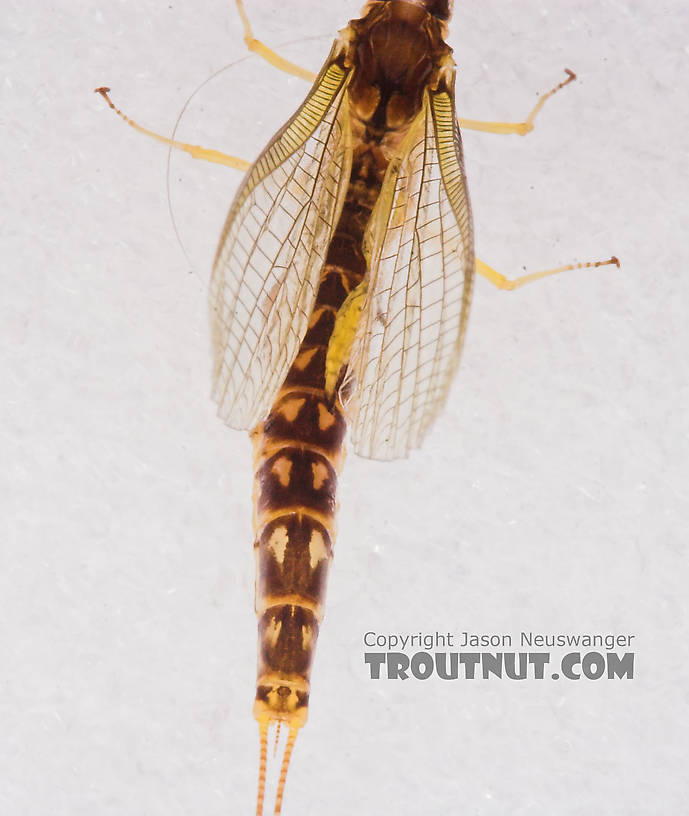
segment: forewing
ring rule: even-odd
[[[452,100],[447,93],[426,94],[423,110],[411,128],[398,158],[389,165],[380,196],[369,223],[366,245],[370,257],[368,295],[358,326],[342,391],[354,450],[361,455],[378,459],[404,457],[420,443],[443,404],[459,359],[468,317],[474,273],[473,229],[463,166],[461,142]]]
[[[327,249],[343,203],[351,165],[351,153],[346,95],[347,73],[329,59],[299,111],[272,140],[245,177],[227,217],[216,256],[210,287],[210,311],[214,357],[213,395],[221,417],[234,428],[250,428],[265,416],[298,350],[307,327]]]

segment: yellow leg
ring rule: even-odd
[[[503,290],[513,290],[532,282],[565,271],[584,268],[590,268],[613,264],[619,267],[621,262],[614,256],[605,261],[579,263],[567,265],[556,268],[529,274],[513,279],[508,279],[486,264],[477,258],[476,261],[476,272],[485,278],[496,287]]]
[[[156,133],[140,125],[128,117],[114,105],[108,96],[110,89],[106,87],[95,88],[95,92],[101,94],[108,104],[110,108],[128,124],[137,131],[154,139],[175,148],[189,153],[193,158],[200,159],[245,171],[250,167],[251,163],[243,159],[223,153],[219,151],[205,148],[199,146],[173,140]]]
[[[523,122],[516,123],[498,122],[488,122],[458,118],[460,128],[503,135],[512,134],[525,135],[533,130],[535,118],[547,100],[562,88],[576,79],[576,75],[566,68],[567,78],[554,88],[540,96],[536,104]]]
[[[244,41],[249,49],[265,60],[270,64],[282,71],[302,79],[313,82],[317,75],[289,61],[282,57],[259,40],[254,37],[250,22],[244,8],[242,0],[236,0],[237,7],[244,27]]]
[[[144,127],[128,117],[112,103],[109,96],[110,88],[106,87],[99,87],[94,90],[103,96],[110,108],[128,124],[137,131],[171,147],[187,152],[195,159],[200,159],[245,171],[250,167],[251,163],[241,158],[203,147],[170,139]],[[248,17],[244,8],[242,0],[236,0],[237,7],[244,27],[244,40],[248,48],[272,65],[280,70],[311,82],[316,78],[315,74],[283,58],[254,37]]]

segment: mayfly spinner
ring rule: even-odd
[[[254,445],[254,545],[257,565],[256,596],[259,636],[258,673],[254,712],[261,732],[257,814],[263,814],[269,726],[285,724],[287,731],[273,812],[280,814],[287,769],[297,733],[307,720],[311,668],[323,615],[327,577],[333,553],[336,484],[347,430],[353,451],[379,460],[405,456],[420,444],[443,404],[460,357],[476,271],[507,290],[560,271],[615,261],[572,265],[509,280],[475,258],[471,217],[454,96],[455,65],[445,40],[452,0],[381,0],[367,3],[361,16],[342,30],[303,104],[250,167],[232,204],[218,246],[210,287],[210,312],[214,356],[213,393],[221,417],[233,428],[249,429]],[[566,80],[542,98],[525,122],[513,124],[458,120],[465,127],[497,133],[527,133],[546,98],[575,78],[570,71]],[[248,46],[274,65],[303,77],[309,75],[255,40],[239,0]],[[172,143],[198,156],[242,168],[242,160],[183,144]]]

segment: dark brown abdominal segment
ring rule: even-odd
[[[259,622],[259,648],[257,690],[254,711],[256,718],[260,721],[283,720],[300,727],[306,722],[309,696],[309,677],[318,631],[318,624],[315,614],[307,608],[294,604],[286,604],[272,607],[263,614]]]

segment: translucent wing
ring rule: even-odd
[[[250,428],[265,416],[295,356],[306,330],[328,246],[341,209],[350,173],[351,153],[346,96],[348,74],[329,58],[301,108],[274,138],[252,167],[239,190],[228,215],[217,252],[210,287],[210,310],[214,356],[213,394],[220,416],[234,428]]]
[[[424,107],[409,133],[397,159],[391,162],[367,230],[366,247],[370,267],[368,291],[357,329],[342,391],[354,449],[361,455],[379,459],[402,457],[419,444],[444,402],[459,359],[469,311],[474,271],[473,229],[463,167],[461,143],[452,98],[446,93],[426,93]]]

